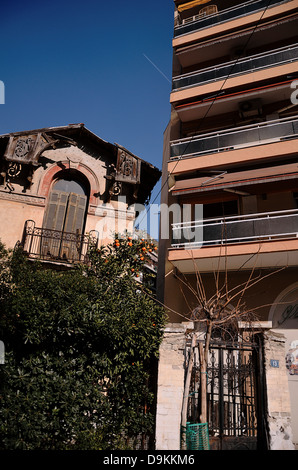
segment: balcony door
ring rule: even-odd
[[[56,181],[49,196],[49,198],[43,221],[43,231],[42,252],[43,256],[48,256],[55,259],[75,260],[79,260],[84,229],[86,211],[88,198],[86,188],[81,182],[74,180],[69,176]]]

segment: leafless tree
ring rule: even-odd
[[[195,278],[195,283],[191,283],[187,276],[175,269],[171,272],[178,280],[181,293],[188,308],[188,313],[183,314],[159,302],[169,311],[179,316],[181,320],[194,322],[194,329],[190,334],[190,347],[186,370],[181,417],[181,428],[186,429],[189,396],[194,359],[195,348],[198,348],[200,365],[200,398],[201,406],[200,423],[207,423],[207,376],[208,356],[210,344],[214,337],[234,341],[239,339],[239,323],[245,323],[247,332],[252,330],[252,324],[259,323],[260,327],[254,333],[262,331],[257,310],[274,305],[273,303],[259,305],[253,308],[248,308],[245,301],[247,292],[259,283],[272,276],[285,270],[287,266],[274,269],[262,275],[262,270],[257,269],[259,251],[255,256],[255,262],[252,268],[246,270],[247,275],[245,281],[231,285],[230,272],[228,268],[228,258],[226,250],[224,254],[220,253],[217,269],[212,272],[214,283],[210,294],[210,282],[208,286],[208,294],[206,287],[206,276],[199,272],[198,266],[193,258]],[[182,449],[186,449],[185,433],[182,433]],[[242,331],[242,341],[248,340],[249,336],[244,336]],[[224,268],[220,265],[224,259]],[[189,298],[193,300],[191,305]],[[239,271],[243,271],[242,266]]]
[[[191,346],[187,365],[181,419],[182,430],[186,428],[188,403],[195,348],[198,347],[200,364],[200,380],[201,406],[200,423],[207,423],[207,375],[208,355],[210,344],[214,336],[232,340],[239,337],[239,322],[245,323],[249,331],[251,324],[259,320],[257,310],[267,305],[260,305],[254,308],[248,308],[245,302],[245,294],[250,289],[267,278],[287,268],[285,267],[275,269],[266,274],[256,273],[256,264],[248,273],[247,280],[233,287],[229,287],[229,273],[226,262],[224,271],[218,268],[216,272],[213,272],[214,284],[212,293],[207,294],[203,277],[195,263],[195,287],[184,274],[177,272],[174,274],[179,281],[181,292],[189,309],[189,320],[193,321],[195,326],[191,336]],[[195,306],[190,305],[189,298],[190,294],[194,301]],[[182,449],[186,449],[185,435],[182,444]],[[200,335],[204,340],[197,341]]]

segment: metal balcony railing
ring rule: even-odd
[[[251,125],[205,134],[189,138],[172,141],[170,145],[170,158],[173,159],[184,157],[193,157],[207,154],[227,151],[279,141],[290,139],[298,137],[298,116],[293,117],[269,121]]]
[[[276,66],[295,61],[298,59],[298,43],[289,47],[279,48],[271,51],[251,56],[228,62],[218,66],[214,66],[206,68],[194,73],[184,74],[173,79],[172,88],[173,92],[183,89],[216,81],[241,75]]]
[[[31,220],[27,220],[25,224],[23,236],[21,244],[23,251],[29,258],[44,261],[49,261],[69,264],[78,263],[86,263],[88,260],[88,256],[89,248],[93,247],[97,247],[98,241],[98,233],[95,231],[90,232],[89,235],[84,235],[77,233],[72,233],[64,232],[42,228],[35,227],[35,222]]]
[[[252,0],[254,1],[246,2],[241,4],[214,14],[206,16],[202,18],[195,18],[190,21],[184,21],[187,24],[177,25],[174,30],[174,37],[179,37],[183,35],[187,34],[220,24],[234,19],[243,17],[256,12],[264,10],[268,5],[268,0]],[[271,0],[270,4],[268,8],[272,8],[273,7],[280,4],[287,3],[292,0]]]
[[[172,224],[172,248],[187,248],[189,249],[204,246],[233,244],[238,243],[246,243],[258,241],[298,238],[298,209],[291,210],[243,215],[231,216],[224,218],[218,218]]]

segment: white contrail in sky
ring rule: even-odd
[[[171,80],[155,65],[147,56],[147,55],[143,53],[144,57],[151,63],[164,78],[171,84]]]

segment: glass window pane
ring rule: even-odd
[[[85,195],[86,193],[84,186],[80,182],[73,180],[68,179],[64,179],[62,178],[57,181],[54,185],[54,189],[60,191],[62,191],[68,193],[73,193],[81,195]]]

